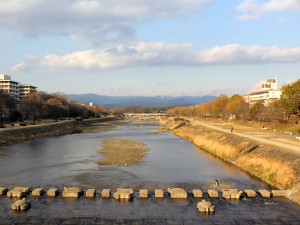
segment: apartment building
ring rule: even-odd
[[[20,99],[24,98],[24,97],[29,95],[29,93],[34,92],[36,91],[37,87],[27,84],[23,84],[19,85],[19,97]]]
[[[278,89],[277,82],[277,78],[273,78],[275,79],[269,79],[261,84],[261,90],[259,91],[253,92],[249,94],[244,95],[243,97],[245,101],[251,105],[255,104],[257,102],[261,102],[265,105],[267,105],[272,101],[280,99],[281,93],[282,93],[281,90]]]
[[[22,98],[26,96],[30,93],[36,91],[37,87],[30,85],[25,85],[18,83],[20,82],[14,81],[11,78],[11,77],[5,74],[0,74],[0,90],[10,95],[16,99],[17,100],[22,100]]]

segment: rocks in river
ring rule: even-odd
[[[257,196],[256,192],[250,189],[248,189],[244,190],[244,191],[248,197],[249,198],[253,198]]]
[[[240,199],[240,198],[243,193],[243,191],[239,191],[236,189],[222,189],[222,197],[226,199]]]
[[[139,193],[139,197],[142,198],[148,198],[148,189],[140,189]]]
[[[167,189],[170,194],[171,198],[174,199],[186,199],[187,197],[187,193],[184,189],[180,188],[169,188]]]
[[[37,197],[38,197],[44,194],[44,189],[42,188],[37,188],[32,191],[32,196]]]
[[[164,196],[164,191],[161,189],[155,189],[155,198],[163,198]]]
[[[62,197],[65,198],[77,198],[81,195],[83,194],[83,190],[77,187],[64,187],[64,191],[62,193]]]
[[[128,200],[132,198],[133,197],[133,193],[134,193],[133,189],[128,189],[118,188],[116,192],[113,195],[114,198],[117,199],[126,199]]]
[[[204,198],[201,202],[197,203],[197,208],[199,212],[206,212],[210,213],[215,211],[215,207],[211,202],[207,201]]]
[[[202,198],[203,197],[203,193],[202,190],[198,189],[193,189],[192,192],[194,197],[197,198]]]
[[[109,189],[103,189],[101,193],[102,198],[110,198],[111,194],[111,190]]]
[[[56,197],[58,195],[59,191],[57,188],[52,188],[47,191],[47,196],[50,197]]]
[[[22,198],[24,199],[18,200],[12,204],[11,209],[13,210],[22,211],[26,210],[30,208],[31,204],[30,202],[25,199],[27,198]]]
[[[8,189],[7,187],[0,187],[0,195],[5,195],[7,193]]]
[[[9,197],[13,197],[22,198],[26,196],[30,191],[30,188],[28,187],[14,187],[13,189],[7,192],[7,196]]]
[[[289,190],[272,190],[272,192],[271,192],[273,197],[283,197],[287,196],[290,192]]]
[[[258,191],[261,195],[263,198],[270,198],[271,196],[271,192],[267,190],[263,189],[259,189]]]
[[[208,190],[208,194],[210,198],[218,198],[219,196],[218,191],[212,190]]]
[[[96,193],[96,190],[94,189],[88,189],[86,192],[86,197],[89,198],[94,198]]]

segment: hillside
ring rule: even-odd
[[[106,106],[110,108],[113,108],[118,106],[122,107],[135,106],[161,107],[166,107],[187,106],[193,106],[197,105],[201,103],[206,103],[216,98],[217,97],[208,95],[199,97],[195,96],[180,96],[176,97],[166,96],[156,96],[152,97],[146,96],[106,96],[94,94],[71,94],[67,97],[78,102],[84,103],[88,104],[88,103],[92,102],[96,105],[101,105]]]

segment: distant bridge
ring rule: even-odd
[[[163,113],[125,113],[126,116],[142,116],[146,117],[153,116],[164,116],[167,114]]]

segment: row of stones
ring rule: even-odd
[[[222,197],[229,199],[239,199],[244,192],[248,197],[256,197],[258,193],[252,190],[248,190],[240,191],[236,189],[222,189]],[[16,187],[8,191],[8,188],[4,187],[0,187],[0,195],[5,195],[5,194],[9,197],[13,197],[22,198],[26,196],[30,191],[30,187]],[[75,187],[65,187],[62,193],[62,197],[69,198],[77,198],[84,193],[82,189]],[[134,189],[128,189],[118,188],[116,192],[112,195],[116,199],[129,199],[133,197]],[[180,188],[168,188],[167,190],[171,197],[172,198],[187,198],[188,194],[184,189]],[[269,191],[261,188],[258,192],[263,197],[268,198],[272,196],[277,197],[286,195],[286,191],[278,190]],[[47,191],[47,196],[52,197],[56,197],[59,193],[59,188],[52,188]],[[42,188],[37,188],[32,191],[32,196],[42,196],[46,191]],[[199,189],[195,189],[191,191],[195,198],[203,198],[203,191]],[[103,189],[100,195],[104,198],[108,198],[111,197],[111,189]],[[156,198],[164,198],[164,193],[163,189],[155,189],[154,193]],[[87,198],[91,198],[95,197],[96,189],[88,189],[85,194]],[[214,198],[219,197],[219,192],[215,190],[208,190],[207,192],[209,197]],[[140,189],[139,194],[140,198],[148,198],[148,189]]]
[[[14,197],[23,198],[20,200],[18,200],[12,204],[11,209],[19,211],[20,210],[26,210],[31,207],[31,203],[24,198],[30,192],[30,188],[26,187],[16,187],[8,191],[8,188],[4,187],[0,187],[0,194],[3,195],[5,194],[9,197]],[[226,199],[239,199],[243,193],[246,193],[248,197],[256,197],[256,192],[252,190],[248,190],[240,191],[236,189],[222,189],[222,197]],[[75,187],[65,187],[62,193],[62,197],[69,198],[77,198],[84,193],[82,189]],[[133,189],[128,189],[118,188],[116,192],[112,196],[116,199],[130,199],[133,197],[134,191]],[[181,188],[168,188],[167,190],[171,197],[175,199],[186,199],[188,196],[188,192]],[[204,199],[200,202],[198,202],[197,207],[198,211],[211,213],[215,211],[215,206],[210,202]],[[57,196],[59,192],[58,188],[52,188],[47,191],[47,196],[52,197]],[[37,188],[32,191],[32,196],[42,196],[45,192],[43,188]],[[192,191],[194,198],[203,198],[203,191],[199,189],[195,189]],[[111,189],[103,189],[101,193],[102,198],[111,198]],[[156,198],[164,198],[164,193],[163,189],[155,189],[154,193]],[[96,193],[96,189],[88,189],[85,195],[89,198],[94,198]],[[140,189],[139,194],[140,198],[148,198],[149,194],[147,189]],[[219,197],[219,192],[215,190],[208,190],[208,194],[210,198],[215,198]],[[262,197],[271,197],[271,193],[267,190],[258,190]],[[285,192],[276,191],[272,191],[272,196],[283,196]]]

